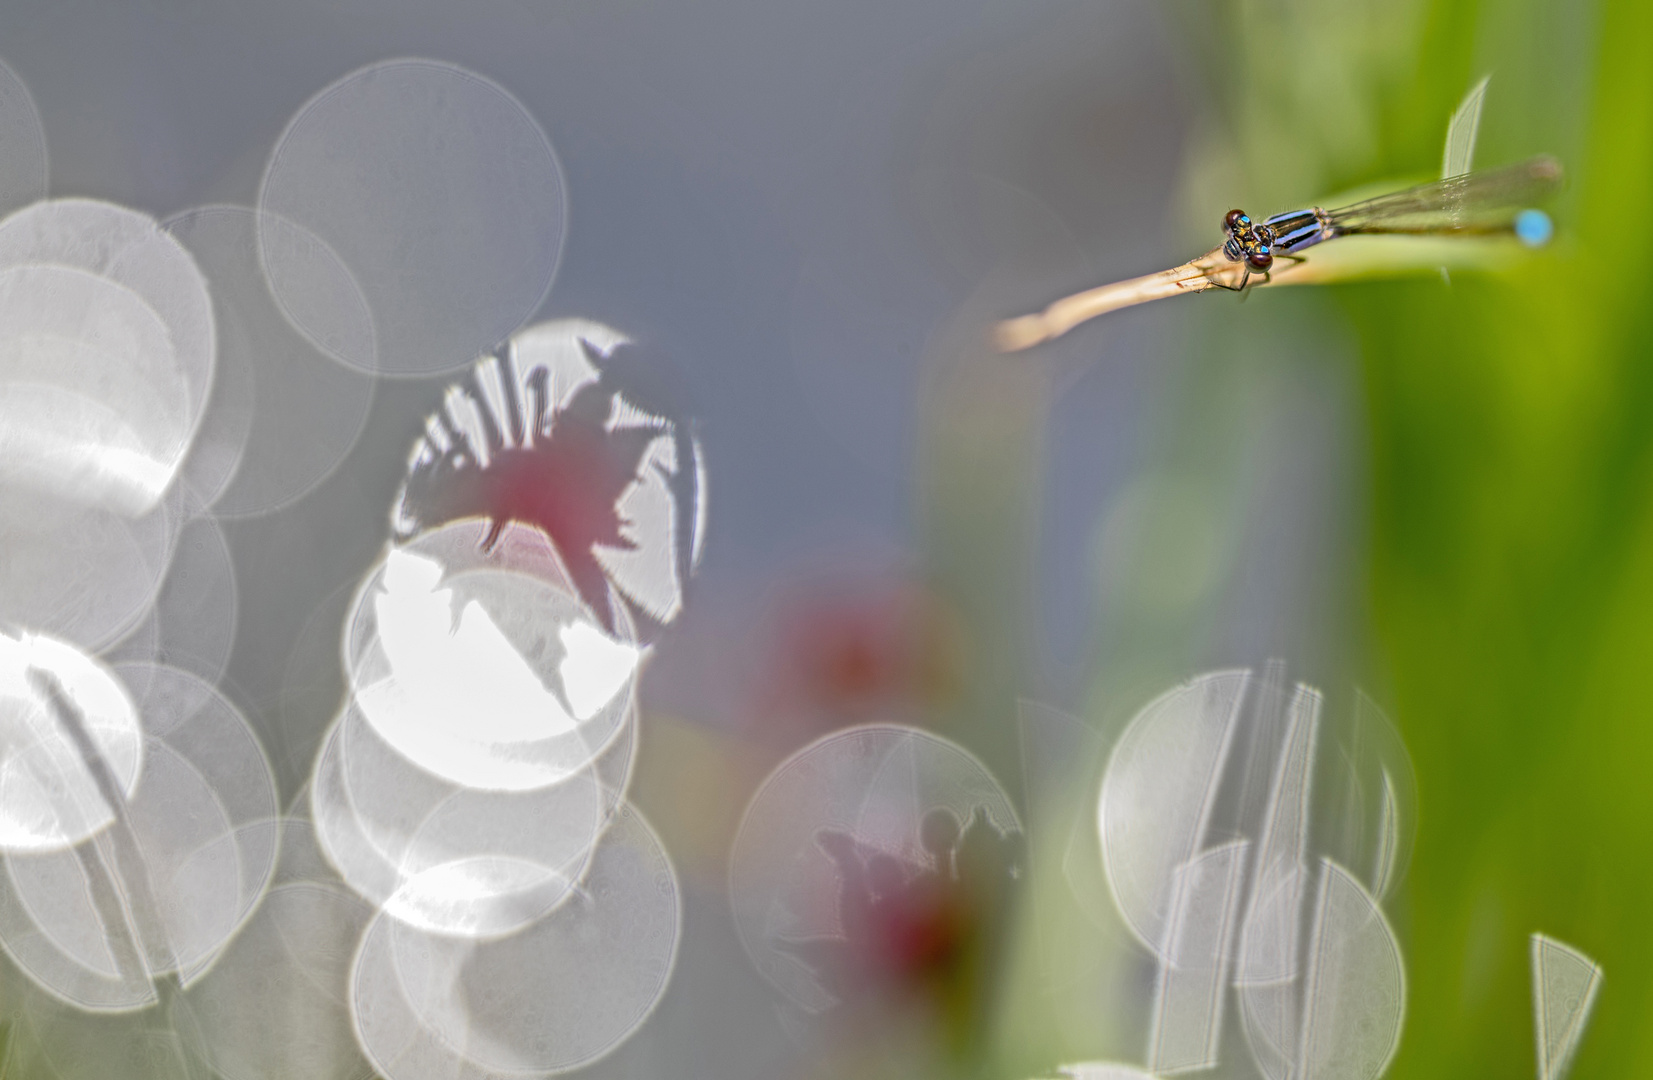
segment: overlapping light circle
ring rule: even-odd
[[[215,331],[206,282],[193,260],[146,215],[95,200],[70,199],[36,203],[0,222],[0,360],[8,384],[53,388],[49,410],[17,414],[18,421],[32,417],[40,430],[31,432],[37,477],[52,493],[137,515],[159,501],[177,471],[206,406],[213,374]]]
[[[268,824],[277,814],[274,784],[261,748],[240,712],[210,685],[185,671],[152,664],[126,664],[110,672],[59,644],[32,639],[12,657],[26,668],[34,700],[9,695],[7,702],[27,708],[39,745],[55,746],[56,754],[7,753],[4,798],[8,825],[41,806],[41,785],[56,794],[56,826],[43,844],[38,824],[32,837],[8,829],[0,887],[0,942],[14,962],[50,995],[84,1008],[115,1012],[139,1008],[156,1001],[155,978],[172,974],[186,985],[205,971],[263,893],[274,863],[277,837]]]
[[[328,477],[360,437],[373,396],[373,382],[361,372],[371,370],[377,347],[371,312],[357,282],[329,247],[296,224],[242,207],[212,204],[168,218],[161,229],[210,275],[218,330],[219,371],[210,409],[183,472],[219,515],[235,518],[265,513],[288,506]],[[260,237],[287,260],[306,285],[308,319],[316,329],[314,339],[298,332],[284,315],[268,287],[260,263]]]
[[[1410,762],[1387,721],[1363,697],[1351,721],[1337,727],[1322,722],[1320,692],[1302,683],[1287,691],[1281,665],[1270,665],[1259,678],[1246,669],[1207,673],[1167,692],[1142,709],[1124,730],[1109,757],[1097,804],[1097,832],[1109,890],[1126,925],[1158,962],[1148,1066],[1169,1074],[1219,1065],[1228,994],[1232,991],[1254,1065],[1271,1080],[1303,1075],[1379,1076],[1398,1046],[1406,992],[1400,946],[1380,904],[1404,871],[1413,814]],[[1330,779],[1338,797],[1329,813],[1314,814],[1316,783]]]
[[[634,808],[622,807],[595,851],[578,893],[554,913],[509,936],[482,941],[428,933],[383,914],[365,936],[352,972],[352,1004],[360,1042],[380,1071],[399,1080],[551,1074],[589,1064],[616,1046],[641,1024],[660,999],[674,963],[681,926],[681,902],[675,874],[657,838]]]
[[[327,736],[310,782],[308,805],[321,849],[342,880],[379,911],[355,962],[351,995],[358,1040],[383,1073],[394,1078],[557,1072],[598,1057],[640,1025],[663,991],[675,953],[680,907],[674,875],[652,833],[622,797],[635,747],[635,679],[641,650],[605,631],[573,592],[546,535],[522,526],[505,526],[492,548],[483,544],[487,523],[464,520],[394,548],[357,593],[342,632],[349,701]],[[399,680],[410,685],[404,693],[384,690]]]
[[[311,782],[310,810],[322,848],[343,879],[364,896],[410,924],[435,931],[474,936],[508,932],[557,907],[578,879],[616,806],[635,744],[630,730],[606,750],[592,768],[531,792],[503,792],[472,789],[433,776],[394,752],[360,717],[347,710],[326,740]]]
[[[207,277],[186,249],[145,213],[94,199],[39,200],[44,193],[44,148],[27,94],[8,69],[0,69],[0,132],[8,149],[0,180],[0,310],[0,595],[0,948],[45,996],[81,1009],[124,1013],[158,1001],[157,978],[188,985],[209,967],[263,894],[275,855],[276,792],[262,749],[238,709],[214,687],[227,662],[238,613],[234,572],[220,528],[204,511],[203,491],[183,476],[213,396],[219,339]]]
[[[772,772],[749,803],[730,855],[730,898],[740,939],[757,970],[795,1005],[809,1013],[821,1013],[838,1003],[835,995],[792,947],[809,940],[830,940],[845,932],[842,908],[845,889],[852,887],[839,860],[880,861],[903,883],[928,873],[948,878],[947,868],[935,866],[938,844],[926,832],[926,820],[941,811],[965,831],[952,842],[961,845],[971,832],[999,844],[1020,833],[1020,824],[1006,793],[979,759],[949,740],[913,727],[870,724],[829,734],[792,755]],[[846,947],[862,945],[844,938]]]
[[[93,651],[122,639],[144,619],[166,575],[181,519],[180,508],[164,501],[137,519],[104,508],[87,506],[0,484],[0,546],[8,555],[0,567],[0,620],[56,636]]]
[[[544,299],[560,257],[566,212],[560,166],[540,125],[499,85],[450,64],[404,59],[369,66],[324,89],[292,119],[271,153],[256,207],[202,206],[165,221],[90,198],[45,201],[45,143],[26,90],[0,66],[0,208],[0,386],[0,863],[0,945],[29,981],[37,1035],[73,1013],[103,1012],[117,1057],[164,1039],[146,1066],[180,1072],[185,1049],[220,1076],[361,1076],[365,1054],[392,1080],[441,1075],[553,1074],[596,1060],[636,1030],[665,992],[683,913],[676,877],[653,831],[624,799],[637,741],[636,679],[654,633],[677,616],[704,531],[704,463],[692,428],[634,375],[648,370],[618,333],[580,322],[515,339],[539,381],[545,425],[611,446],[518,476],[535,498],[606,500],[602,543],[580,545],[533,517],[454,514],[405,530],[332,621],[343,686],[306,656],[280,689],[283,710],[340,695],[282,755],[314,766],[286,816],[260,739],[219,684],[243,614],[222,521],[289,507],[328,478],[362,433],[377,377],[455,371],[517,331]],[[107,1072],[110,1055],[59,1045],[39,1060],[67,1076]],[[525,415],[499,415],[523,448]]]
[[[456,933],[500,932],[499,919],[524,918],[547,910],[565,895],[616,804],[632,759],[638,649],[606,635],[567,589],[544,535],[521,527],[508,529],[491,551],[481,547],[483,523],[463,521],[393,549],[358,592],[344,630],[344,659],[353,693],[327,739],[311,781],[311,806],[318,833],[344,878],[376,903],[393,907],[415,924]]]
[[[6,147],[6,153],[0,156],[0,214],[6,214],[44,197],[48,178],[48,156],[43,126],[31,94],[22,79],[6,64],[0,62],[0,146]]]
[[[151,661],[181,668],[215,684],[225,672],[234,640],[239,609],[239,591],[227,541],[219,521],[208,512],[187,516],[177,533],[168,569],[143,619],[121,642],[103,654],[110,661]]]
[[[206,279],[190,255],[148,215],[110,203],[88,199],[61,199],[37,203],[0,222],[0,266],[8,269],[45,266],[73,267],[128,290],[152,310],[170,337],[172,355],[166,368],[184,387],[189,425],[198,423],[210,392],[214,366],[215,328]]]
[[[188,253],[142,213],[92,199],[35,202],[0,221],[0,540],[10,556],[0,568],[0,618],[97,650],[132,632],[152,603],[169,566],[178,530],[192,515],[174,485],[202,421],[213,382],[217,337],[206,280]]]
[[[109,669],[68,644],[46,636],[21,633],[14,636],[0,631],[0,806],[0,851],[40,852],[72,847],[109,824],[115,815],[99,786],[111,783],[123,795],[131,795],[142,763],[143,741],[136,708],[127,690]],[[60,694],[81,716],[79,729],[67,729],[55,715],[50,696]]]
[[[212,970],[185,992],[180,1027],[197,1053],[227,1080],[285,1080],[299,1076],[315,1080],[357,1080],[370,1072],[356,1045],[345,991],[351,957],[375,911],[349,890],[331,883],[303,880],[276,884]]]
[[[626,723],[633,705],[634,678],[641,653],[623,622],[619,638],[610,637],[565,585],[548,549],[534,547],[532,536],[486,553],[481,545],[483,524],[473,521],[454,524],[394,549],[360,591],[347,629],[345,660],[358,712],[389,745],[417,766],[460,785],[492,790],[528,790],[559,782],[585,769]]]
[[[324,346],[331,327],[315,313],[328,302],[310,272],[315,262],[306,250],[271,235],[273,221],[293,222],[329,246],[362,289],[379,335],[377,353],[365,362],[349,354],[341,358],[370,372],[424,376],[456,369],[521,326],[546,297],[560,257],[566,214],[563,177],[554,152],[540,125],[508,91],[476,73],[432,60],[401,59],[364,67],[319,92],[292,120],[271,154],[260,192],[262,259],[272,292],[295,328]]]

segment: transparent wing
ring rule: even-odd
[[[1484,76],[1467,94],[1450,120],[1444,149],[1442,179],[1464,175],[1471,171],[1480,118],[1486,90],[1490,76]]]
[[[1556,159],[1546,154],[1509,167],[1455,176],[1327,212],[1332,235],[1400,233],[1488,233],[1510,230],[1518,213],[1540,201],[1560,187],[1562,167]]]

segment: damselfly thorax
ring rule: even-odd
[[[1224,220],[1225,240],[1221,250],[1230,262],[1245,262],[1246,268],[1239,286],[1231,286],[1214,277],[1213,283],[1219,287],[1244,290],[1252,273],[1268,276],[1278,256],[1301,262],[1294,252],[1334,237],[1330,215],[1318,206],[1277,215],[1255,224],[1247,213],[1239,209],[1230,210]]]

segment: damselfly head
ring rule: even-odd
[[[1265,224],[1255,224],[1243,210],[1233,209],[1225,216],[1224,223],[1227,239],[1224,245],[1224,252],[1231,261],[1245,260],[1251,268],[1260,272],[1269,270],[1273,260],[1271,248],[1274,238],[1272,230]]]

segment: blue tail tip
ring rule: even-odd
[[[1554,230],[1552,221],[1544,211],[1536,209],[1524,209],[1515,217],[1514,230],[1517,236],[1525,245],[1535,248],[1545,246],[1552,238]]]

